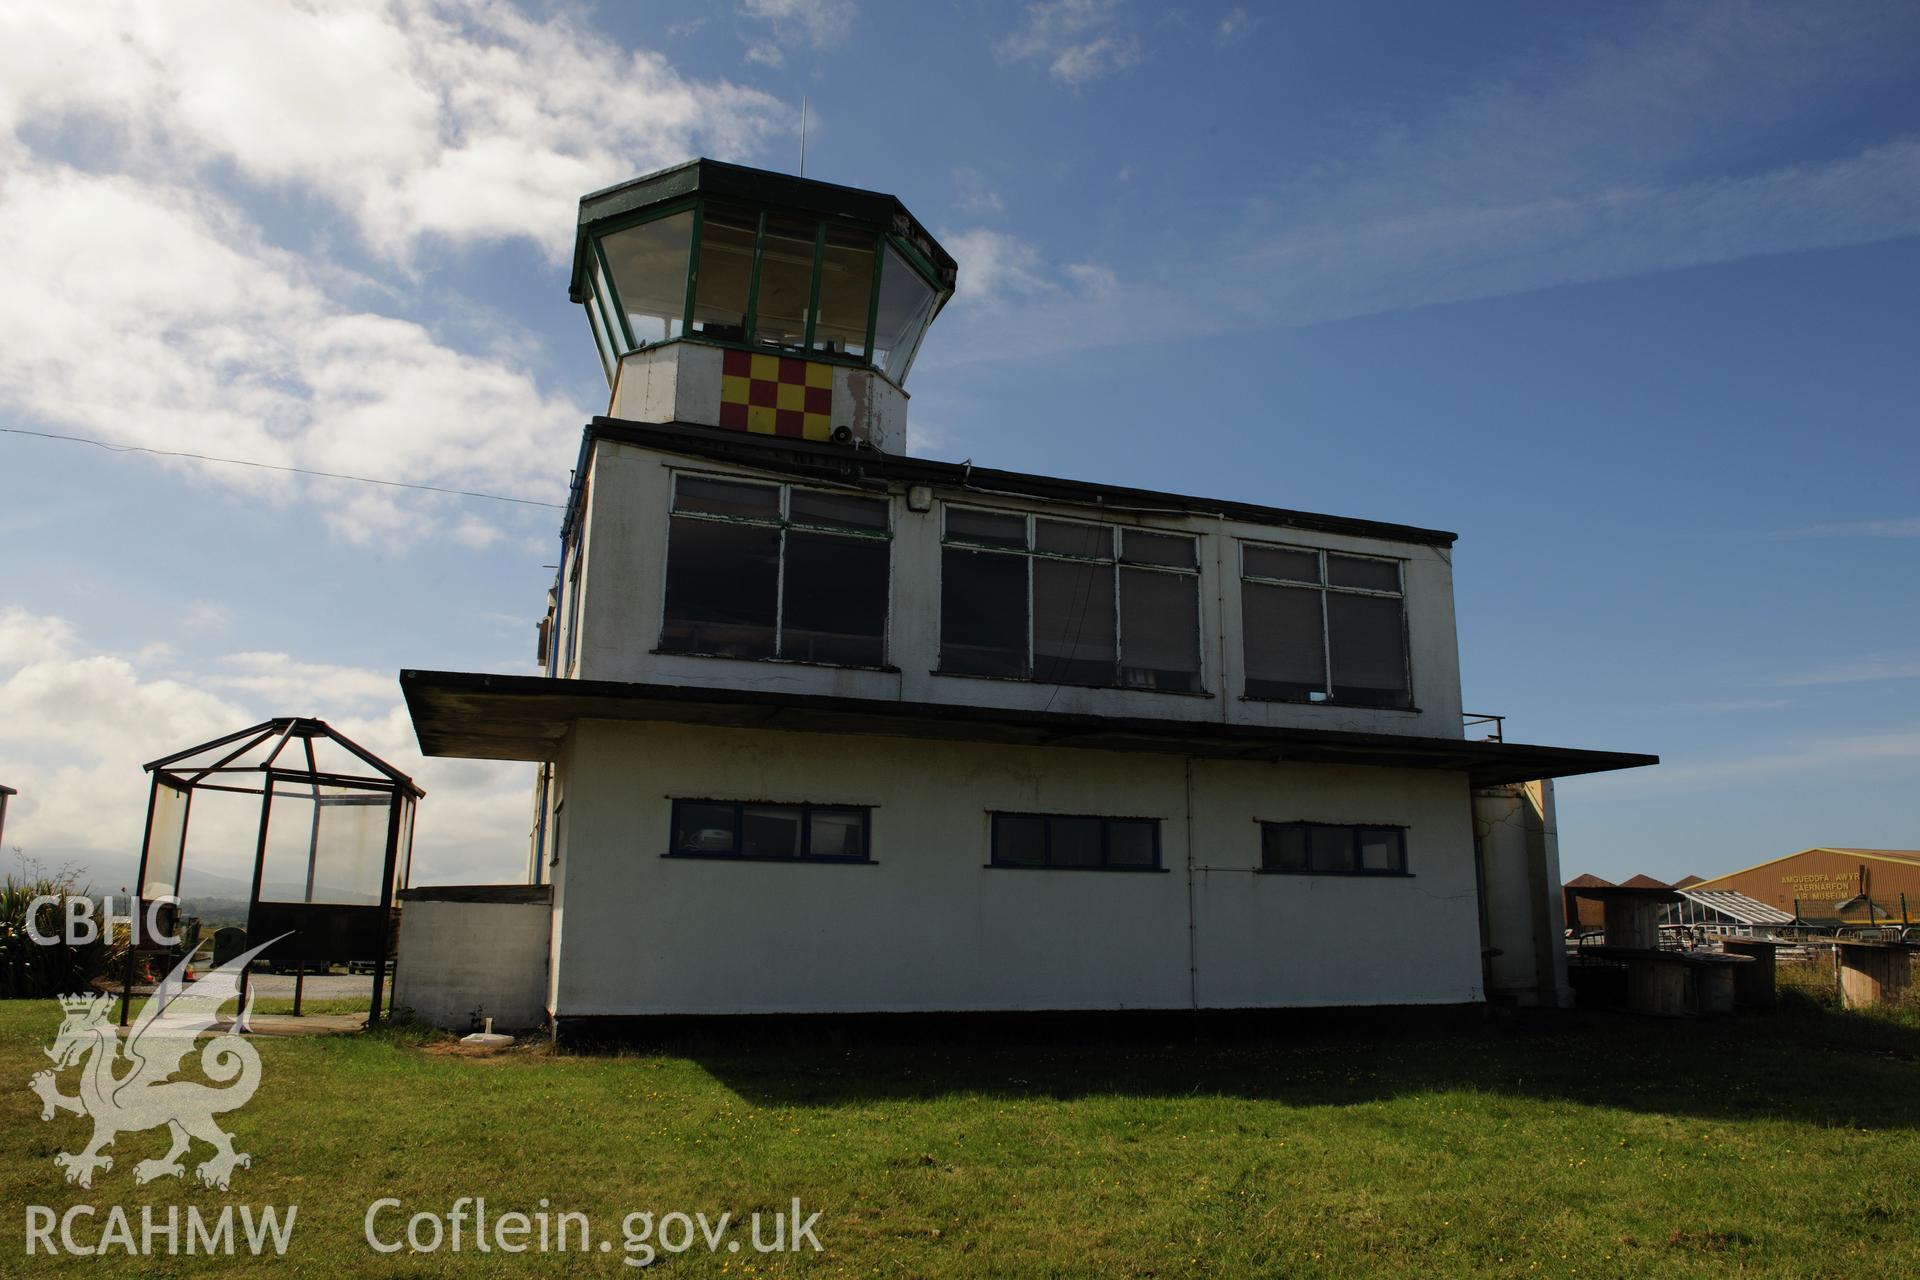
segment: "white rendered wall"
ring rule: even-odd
[[[672,473],[676,470],[775,479],[728,466],[604,440],[597,442],[590,468],[581,660],[577,672],[581,678],[784,691],[869,698],[1126,716],[1149,716],[1279,727],[1306,727],[1459,738],[1463,736],[1450,555],[1446,548],[1201,517],[1146,517],[990,495],[939,491],[929,512],[913,513],[900,493],[893,497],[892,594],[887,653],[893,672],[653,653],[660,633]],[[949,499],[964,505],[1086,519],[1199,535],[1202,679],[1209,696],[1077,687],[932,674],[938,663],[942,503]],[[1238,545],[1243,539],[1403,559],[1413,694],[1417,711],[1244,700]]]
[[[1496,952],[1488,962],[1490,993],[1526,1005],[1567,1006],[1573,999],[1566,972],[1564,920],[1552,781],[1540,781],[1479,790],[1472,797],[1475,830],[1480,841],[1489,948]]]
[[[589,721],[577,725],[567,752],[567,845],[556,868],[554,1011],[558,1017],[670,1013],[1099,1009],[1469,1003],[1482,998],[1467,783],[1459,774],[1360,767],[1193,761],[1178,756]],[[672,797],[872,805],[872,865],[799,864],[667,858]],[[987,868],[992,810],[1160,818],[1164,874]],[[1407,825],[1411,877],[1260,876],[1258,819],[1393,823]],[[1189,916],[1189,830],[1195,867]]]
[[[723,348],[676,340],[625,355],[618,366],[608,412],[611,417],[641,423],[686,423],[719,427]],[[855,437],[886,453],[906,454],[908,394],[881,374],[868,369],[829,362],[832,371],[832,426],[846,426]]]
[[[476,1011],[493,1018],[497,1030],[518,1031],[539,1027],[546,1019],[550,909],[546,902],[495,903],[427,899],[406,901],[401,913],[393,1007],[437,1027],[462,1032],[470,1029]]]

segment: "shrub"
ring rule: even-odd
[[[83,945],[69,945],[64,939],[65,900],[92,896],[88,889],[78,886],[72,877],[40,874],[19,878],[9,875],[0,884],[0,998],[47,998],[88,989],[125,952],[102,938]],[[51,944],[38,943],[28,932],[28,913],[36,899],[42,899],[36,924],[41,935],[62,938]]]

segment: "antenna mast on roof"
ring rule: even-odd
[[[799,176],[804,177],[805,167],[808,97],[803,94],[803,102],[800,135],[800,149]]]

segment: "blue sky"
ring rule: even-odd
[[[8,5],[0,29],[0,426],[559,501],[583,423],[606,399],[583,319],[564,294],[573,205],[582,192],[697,154],[792,169],[805,96],[808,176],[898,193],[961,260],[961,293],[933,330],[911,383],[916,453],[1453,529],[1467,705],[1507,715],[1512,739],[1661,753],[1662,768],[1561,785],[1565,870],[1714,874],[1808,845],[1920,846],[1920,450],[1913,417],[1920,400],[1920,12],[1896,5],[1153,5],[1105,0],[899,5],[813,0],[694,5],[323,4],[306,11],[243,0],[152,1],[93,12],[58,3]],[[421,774],[421,878],[510,878],[521,866],[529,784],[524,766],[418,760],[392,677],[401,666],[528,671],[558,513],[0,435],[0,781],[20,788],[5,843],[112,878],[138,848],[143,760],[268,714],[320,713]]]

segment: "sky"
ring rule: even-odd
[[[934,457],[1452,530],[1466,706],[1505,715],[1508,740],[1659,753],[1661,767],[1559,784],[1564,872],[1716,875],[1810,845],[1920,848],[1920,8],[1897,3],[1159,5],[1137,0],[466,4],[421,0],[23,0],[0,8],[0,549],[0,782],[15,787],[4,853],[123,883],[139,850],[147,760],[273,715],[319,714],[421,780],[416,882],[513,880],[524,874],[531,766],[420,758],[396,685],[401,667],[530,673],[560,512],[582,429],[608,398],[584,318],[565,293],[577,197],[695,155],[794,171],[805,100],[807,176],[896,193],[960,261],[959,294],[933,327],[911,379],[910,450]],[[181,451],[519,498],[516,504],[117,450]],[[251,843],[236,837],[192,855],[241,875]],[[112,449],[13,432],[85,436]]]

